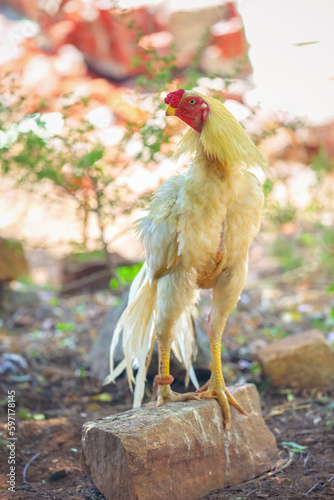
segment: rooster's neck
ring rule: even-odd
[[[234,165],[234,169],[232,167],[218,157],[213,150],[211,154],[206,151],[200,143],[199,144],[196,153],[195,159],[196,164],[201,165],[208,175],[216,177],[222,180],[227,181],[233,176],[234,177],[238,175],[241,171],[240,165]]]

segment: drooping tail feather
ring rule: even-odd
[[[172,349],[179,362],[183,363],[186,369],[185,385],[188,386],[190,378],[196,389],[199,388],[198,381],[192,366],[192,362],[197,353],[196,334],[194,326],[194,322],[195,310],[194,306],[190,306],[182,314],[176,324],[175,330],[176,338],[172,345]]]
[[[110,348],[110,373],[103,382],[105,384],[112,382],[126,369],[131,390],[132,385],[135,381],[133,373],[133,365],[142,365],[142,358],[144,354],[144,349],[147,348],[147,354],[153,340],[153,318],[155,314],[156,306],[156,283],[149,284],[147,268],[145,264],[137,275],[130,288],[128,305],[118,322],[114,332]],[[117,367],[114,367],[114,353],[123,329],[123,333],[122,346],[124,354],[124,358]],[[143,362],[145,367],[146,355]]]
[[[114,332],[110,348],[110,373],[102,384],[113,382],[126,369],[130,389],[135,382],[133,408],[139,407],[144,395],[146,375],[155,340],[155,321],[157,313],[157,286],[155,280],[150,284],[147,265],[145,264],[137,275],[130,288],[128,305],[118,322]],[[198,388],[198,382],[192,366],[193,356],[196,352],[196,338],[192,319],[193,307],[188,307],[180,317],[175,327],[175,338],[172,345],[172,349],[178,360],[183,363],[186,369],[186,386],[190,377],[194,385]],[[114,368],[114,353],[123,329],[122,345],[125,358]],[[139,367],[135,379],[133,369]]]

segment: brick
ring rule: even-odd
[[[276,342],[263,348],[258,352],[257,356],[265,375],[271,378],[273,385],[285,387],[292,387],[298,389],[309,389],[314,388],[326,390],[332,390],[334,386],[334,354],[321,332],[316,330],[310,330],[305,332],[292,335]]]

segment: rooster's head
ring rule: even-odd
[[[195,130],[200,133],[203,125],[207,118],[209,113],[209,105],[201,96],[193,92],[187,92],[183,89],[181,89],[169,93],[164,101],[168,106],[166,111],[166,115],[169,116],[175,115]]]

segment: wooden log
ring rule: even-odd
[[[83,426],[82,441],[82,465],[98,489],[109,500],[194,500],[199,499],[213,491],[251,479],[271,468],[276,461],[278,452],[274,436],[267,428],[262,417],[259,396],[256,388],[252,383],[229,388],[248,413],[247,417],[232,410],[231,431],[224,431],[221,409],[215,400],[190,401],[185,403],[171,403],[158,408],[153,404],[145,405],[141,408],[87,423]]]

